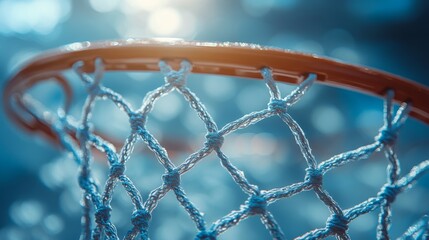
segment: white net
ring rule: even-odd
[[[88,94],[79,119],[73,119],[66,110],[60,109],[57,114],[47,113],[32,97],[26,96],[23,103],[36,118],[50,125],[65,149],[72,154],[79,168],[79,184],[83,194],[82,200],[83,210],[81,239],[118,239],[119,235],[111,216],[112,209],[111,204],[114,191],[121,186],[127,193],[134,209],[131,219],[132,226],[123,238],[128,239],[149,239],[150,225],[155,208],[168,192],[174,193],[178,202],[188,214],[195,225],[195,239],[216,239],[223,233],[250,217],[258,217],[273,239],[285,239],[288,230],[282,228],[275,218],[276,213],[270,210],[270,205],[277,201],[289,198],[306,191],[313,191],[330,212],[326,225],[301,234],[297,239],[321,239],[333,236],[339,239],[350,239],[348,232],[349,224],[358,217],[374,211],[379,211],[377,231],[377,239],[390,239],[389,232],[391,216],[391,209],[397,195],[412,187],[418,178],[429,172],[429,160],[422,161],[405,174],[401,174],[399,161],[396,152],[397,133],[406,120],[410,107],[410,103],[404,103],[394,112],[393,100],[394,90],[387,91],[384,107],[384,124],[372,143],[334,156],[324,161],[317,161],[311,150],[310,144],[298,122],[289,114],[289,110],[302,98],[317,78],[313,73],[302,77],[301,82],[289,95],[283,98],[270,70],[266,68],[261,70],[261,76],[265,81],[270,97],[266,108],[245,115],[220,127],[213,119],[201,101],[187,86],[186,81],[193,65],[186,60],[182,61],[180,70],[174,70],[163,60],[158,64],[165,81],[163,85],[146,94],[142,104],[136,110],[116,91],[103,85],[102,81],[104,72],[102,58],[95,61],[96,70],[93,74],[83,73],[81,61],[75,64],[74,69],[81,79],[87,90]],[[224,139],[227,135],[271,117],[279,117],[292,133],[306,163],[305,176],[303,180],[283,187],[263,189],[248,179],[243,171],[236,167],[223,150]],[[188,156],[182,163],[178,164],[171,160],[167,151],[147,128],[147,120],[155,105],[155,101],[173,92],[179,93],[196,113],[206,128],[205,141],[199,149]],[[211,153],[215,154],[223,167],[238,186],[248,197],[239,207],[209,224],[199,208],[186,193],[181,183],[181,177],[200,163]],[[387,178],[385,184],[379,188],[378,194],[346,209],[342,208],[325,188],[323,183],[324,175],[336,168],[357,161],[364,160],[377,151],[384,151],[387,161]],[[111,101],[128,116],[130,132],[119,151],[115,149],[114,145],[96,133],[92,125],[92,114],[95,106],[100,100]],[[143,144],[149,148],[165,171],[162,177],[162,184],[149,192],[148,196],[143,196],[132,180],[127,174],[126,167],[137,144]],[[111,171],[102,187],[92,172],[94,148],[103,153]],[[428,239],[429,233],[428,218],[425,216],[406,231],[400,239]],[[76,133],[75,137],[69,133]]]

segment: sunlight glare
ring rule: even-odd
[[[151,0],[126,0],[122,6],[123,6],[123,11],[129,13],[141,11],[149,11],[149,12],[157,10],[166,6],[169,2],[169,0],[155,0],[157,1]]]

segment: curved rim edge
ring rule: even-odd
[[[225,43],[188,42],[181,40],[174,40],[170,41],[153,39],[142,40],[128,39],[129,40],[73,43],[40,55],[29,62],[6,83],[3,102],[8,115],[21,126],[32,131],[41,130],[51,137],[55,137],[46,124],[37,121],[29,122],[25,120],[12,105],[13,96],[18,96],[33,85],[48,78],[56,78],[61,75],[62,71],[69,69],[78,61],[84,61],[84,71],[90,72],[94,71],[94,62],[95,58],[101,58],[105,65],[106,71],[136,70],[145,71],[159,71],[158,64],[159,60],[165,60],[174,66],[178,66],[179,61],[185,59],[192,63],[192,73],[198,73],[214,74],[261,79],[260,71],[264,66],[272,69],[274,78],[279,81],[290,83],[298,83],[301,76],[311,73],[317,74],[317,81],[329,85],[355,90],[372,95],[384,96],[387,89],[395,89],[394,100],[398,102],[412,102],[410,116],[429,124],[429,88],[425,86],[401,77],[381,71],[359,66],[344,63],[310,54],[304,54],[276,48],[263,47],[253,44],[223,42]],[[67,99],[71,97],[67,83],[60,82],[67,93]]]

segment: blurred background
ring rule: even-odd
[[[0,80],[3,88],[7,81],[28,59],[49,49],[75,42],[131,38],[176,37],[188,40],[247,42],[317,54],[353,64],[363,65],[400,75],[429,86],[427,75],[429,47],[429,2],[422,0],[333,0],[329,1],[267,0],[217,0],[156,0],[0,0]],[[31,135],[15,126],[4,112],[0,112],[0,239],[18,240],[25,239],[77,239],[80,231],[80,191],[77,186],[77,166],[70,157],[40,135]],[[382,100],[341,89],[316,85],[291,111],[291,115],[300,123],[308,137],[319,162],[337,154],[372,142],[382,124]],[[235,165],[244,171],[251,182],[267,189],[283,186],[303,180],[305,163],[287,127],[276,117],[227,136],[223,149]],[[217,76],[192,75],[187,84],[201,99],[220,127],[249,112],[265,108],[270,96],[262,81],[248,80]],[[151,115],[148,127],[167,149],[172,159],[178,163],[203,145],[205,132],[203,125],[179,94],[174,93],[160,99]],[[208,224],[240,206],[247,199],[222,168],[215,156],[211,155],[183,177],[183,185],[191,200],[204,212]],[[385,181],[387,161],[381,152],[367,160],[346,166],[328,173],[325,179],[325,187],[345,210],[376,194]],[[296,237],[312,229],[324,226],[329,213],[313,192],[306,192],[292,198],[277,202],[269,207],[289,238]],[[170,192],[154,212],[150,230],[151,239],[193,239],[197,230]],[[420,217],[429,211],[429,176],[424,176],[415,188],[398,197],[393,207],[392,236],[397,237]],[[407,173],[412,166],[428,158],[429,129],[422,123],[411,118],[399,134],[398,155],[402,163],[403,173]],[[104,83],[121,94],[135,106],[139,105],[146,92],[164,83],[159,73],[107,73]],[[129,163],[127,172],[145,197],[150,190],[160,185],[163,171],[152,154],[142,146],[137,148]],[[94,127],[122,140],[129,131],[128,122],[124,114],[108,102],[99,102],[94,111]],[[220,236],[220,239],[268,239],[269,235],[257,218],[249,218]],[[124,191],[118,186],[113,203],[113,220],[122,235],[130,228],[131,204]],[[374,239],[378,211],[354,220],[350,227],[350,235],[356,239]],[[32,94],[47,106],[54,108],[63,100],[61,92],[56,85],[47,82],[31,90]],[[76,101],[71,114],[78,117],[85,91],[73,73],[65,73],[73,83]],[[102,159],[95,162],[94,171],[102,184],[108,172]],[[292,90],[294,86],[280,85],[284,96]]]

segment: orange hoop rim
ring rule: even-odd
[[[129,39],[128,40],[74,43],[42,54],[33,59],[12,77],[5,87],[3,102],[7,113],[17,124],[26,129],[33,131],[40,130],[55,139],[55,135],[46,124],[36,119],[26,120],[17,108],[32,115],[28,110],[18,104],[13,107],[13,98],[21,98],[26,90],[39,82],[49,79],[55,79],[62,87],[66,95],[65,108],[69,106],[73,94],[71,88],[62,76],[62,72],[71,68],[77,62],[83,62],[83,70],[87,72],[94,72],[94,61],[98,58],[102,59],[106,71],[159,71],[158,64],[160,60],[166,61],[176,67],[183,58],[192,63],[192,73],[216,74],[258,79],[262,78],[260,70],[265,67],[271,68],[275,80],[288,83],[298,83],[302,76],[312,73],[317,74],[317,81],[323,84],[355,90],[371,95],[384,96],[387,89],[395,89],[394,100],[398,102],[408,102],[412,104],[410,115],[429,125],[429,88],[425,86],[401,77],[381,71],[345,63],[309,54],[305,54],[276,48],[264,47],[253,44],[225,42],[221,43],[201,42],[188,42],[181,40],[161,40],[151,39],[147,40]]]

